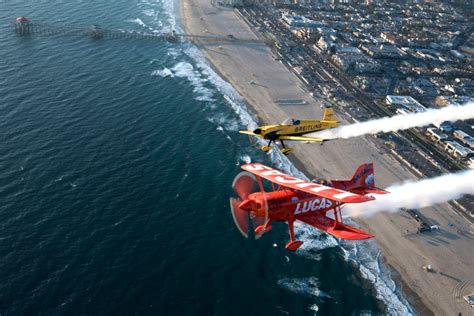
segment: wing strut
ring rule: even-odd
[[[342,219],[341,209],[341,205],[340,203],[336,203],[336,205],[334,209],[334,215],[335,219],[334,223],[333,230],[342,229],[344,229],[343,218]]]
[[[261,192],[265,192],[264,189],[261,177],[259,176],[257,176],[259,187],[261,191]]]

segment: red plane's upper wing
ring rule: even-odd
[[[256,175],[266,179],[279,185],[305,192],[326,198],[335,201],[343,203],[359,203],[373,200],[375,198],[357,194],[323,185],[305,181],[288,175],[282,172],[258,163],[247,164],[242,165],[241,168]]]

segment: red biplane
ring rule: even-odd
[[[343,205],[350,203],[362,203],[376,199],[369,194],[384,194],[388,192],[375,187],[373,164],[367,163],[359,166],[351,180],[341,180],[309,182],[293,177],[259,163],[251,163],[240,167],[246,171],[240,173],[234,180],[232,186],[239,198],[230,198],[231,209],[234,220],[240,232],[248,239],[249,227],[254,230],[255,239],[271,230],[271,222],[276,221],[288,221],[290,240],[285,246],[286,250],[295,251],[304,243],[294,239],[294,221],[298,220],[315,227],[339,238],[353,240],[360,240],[375,237],[366,232],[343,223],[341,212]],[[272,191],[266,193],[261,178],[268,179],[271,183]]]

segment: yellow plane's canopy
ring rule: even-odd
[[[288,118],[284,120],[281,124],[282,125],[291,125],[289,126],[299,125],[301,122],[301,120],[292,118]]]
[[[277,138],[283,140],[295,141],[299,141],[316,142],[323,142],[327,140],[323,138],[310,137],[304,136],[286,136],[282,135]]]

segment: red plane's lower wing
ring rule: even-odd
[[[310,215],[298,216],[297,219],[305,223],[315,227],[328,233],[338,238],[352,240],[361,240],[371,238],[375,236],[364,231],[351,226],[340,223],[338,223],[333,219],[326,216],[322,213],[315,213]]]

